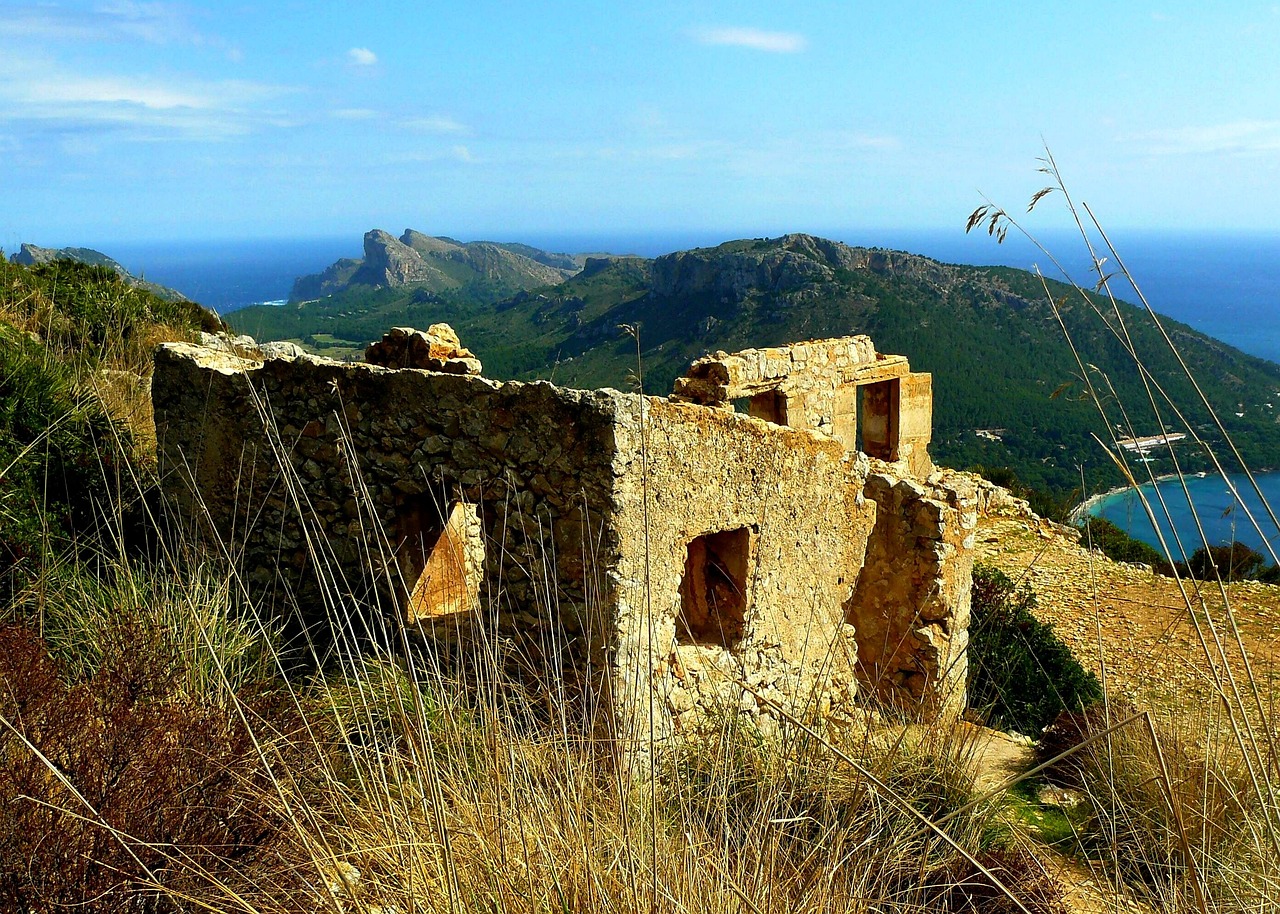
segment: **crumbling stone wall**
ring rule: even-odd
[[[673,398],[719,408],[732,408],[734,401],[746,399],[749,414],[777,424],[819,431],[843,443],[848,450],[861,450],[878,459],[897,464],[900,472],[924,479],[932,469],[927,450],[931,435],[932,405],[931,374],[912,372],[905,356],[877,353],[869,337],[861,335],[728,354],[721,351],[696,361],[685,375],[676,381]]]
[[[963,705],[973,495],[954,481],[909,479],[915,460],[875,461],[824,429],[837,429],[840,399],[866,379],[901,381],[895,402],[911,416],[893,426],[900,439],[928,442],[928,423],[912,400],[927,399],[928,375],[912,375],[901,357],[879,356],[864,336],[716,357],[697,363],[676,399],[486,380],[448,327],[396,330],[371,355],[397,368],[332,362],[290,350],[166,345],[157,354],[152,390],[166,489],[229,546],[255,590],[307,608],[310,623],[373,608],[429,638],[457,640],[475,632],[497,633],[528,666],[571,680],[606,705],[601,719],[630,754],[726,713],[747,715],[768,729],[778,710],[810,718],[852,713],[859,686],[930,713],[956,713]],[[737,413],[724,404],[742,392],[784,397],[788,422]]]
[[[770,726],[771,701],[791,713],[815,717],[850,709],[856,690],[856,642],[843,610],[857,578],[877,509],[861,495],[868,462],[852,457],[835,441],[730,412],[648,398],[642,422],[639,398],[626,401],[627,413],[617,427],[618,480],[612,526],[619,539],[615,606],[620,705],[633,715],[622,730],[644,741],[649,733],[648,688],[657,691],[662,712],[654,725],[659,735],[697,731],[700,722],[740,713]],[[745,605],[742,615],[707,625],[698,618],[708,603],[725,602],[699,574],[707,561],[723,590],[739,595]]]
[[[978,502],[974,489],[962,479],[919,481],[874,472],[867,477],[866,494],[879,508],[857,586],[846,606],[846,617],[858,633],[859,674],[864,686],[887,701],[943,709],[963,706],[966,678],[972,561]]]
[[[158,351],[153,386],[161,464],[166,487],[196,517],[205,517],[240,562],[255,591],[310,607],[317,622],[326,608],[355,603],[402,611],[422,569],[422,533],[444,533],[455,505],[467,505],[483,535],[483,575],[466,577],[470,588],[481,578],[486,592],[473,594],[467,612],[493,610],[488,619],[543,654],[544,644],[571,645],[585,654],[603,649],[584,628],[604,586],[601,569],[614,563],[615,540],[605,527],[613,492],[612,442],[617,393],[564,390],[547,384],[500,384],[480,378],[340,363],[304,355],[260,362],[175,343]],[[448,635],[468,620],[455,617],[417,618]]]

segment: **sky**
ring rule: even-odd
[[[827,2],[487,2],[270,3],[0,2],[0,247],[176,240],[356,236],[372,227],[504,240],[551,233],[723,233],[726,237],[858,229],[957,229],[985,198],[1018,213],[1045,180],[1036,170],[1047,143],[1071,187],[1111,227],[1190,230],[1280,231],[1280,4],[1243,2]],[[1034,217],[1056,225],[1066,216],[1047,201]]]

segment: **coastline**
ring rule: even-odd
[[[1136,486],[1128,484],[1111,488],[1106,491],[1092,496],[1075,506],[1067,517],[1068,523],[1074,525],[1079,524],[1085,517],[1090,515],[1092,511],[1097,505],[1114,496],[1145,486],[1153,485],[1151,481],[1141,483]],[[1154,477],[1154,484],[1178,478],[1178,473],[1166,473]]]

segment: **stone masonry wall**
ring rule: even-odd
[[[849,711],[856,691],[854,629],[846,623],[843,607],[852,591],[875,518],[875,506],[861,496],[868,461],[853,458],[834,441],[738,414],[650,398],[642,428],[637,400],[629,400],[617,431],[618,487],[612,524],[620,541],[616,593],[618,691],[639,719],[622,721],[621,732],[646,739],[650,731],[648,689],[657,695],[654,735],[691,734],[703,722],[741,713],[769,729],[776,721],[770,702],[778,702],[788,713],[813,717]],[[680,630],[691,544],[701,537],[731,537],[736,530],[746,561],[741,583],[746,605],[741,632],[730,638],[692,639]]]
[[[930,713],[957,713],[963,706],[974,498],[960,479],[903,479],[911,467],[871,460],[831,435],[717,408],[603,390],[589,392],[424,370],[333,362],[280,348],[225,350],[171,343],[158,351],[152,390],[165,488],[229,547],[256,593],[302,609],[309,625],[358,609],[450,642],[480,631],[498,633],[530,670],[573,680],[605,701],[604,723],[629,755],[726,714],[746,715],[766,729],[775,725],[774,704],[805,718],[851,713],[860,679],[872,692]],[[799,384],[811,357],[841,372],[874,350],[865,336],[787,349],[788,376]],[[744,358],[753,367],[723,381],[728,390],[770,380],[769,356]],[[888,365],[919,404],[928,391],[901,359]],[[857,364],[883,367],[892,357]],[[927,436],[918,416],[912,434]]]
[[[846,607],[846,616],[858,632],[859,673],[865,687],[889,701],[953,712],[964,707],[974,530],[977,523],[977,498],[972,486],[959,476],[927,482],[875,472],[867,478],[866,493],[880,509],[857,586]]]
[[[834,438],[851,451],[861,448],[878,458],[899,463],[902,472],[924,478],[932,469],[927,450],[931,435],[932,403],[931,375],[912,372],[905,356],[877,353],[869,337],[861,335],[732,353],[719,352],[695,361],[685,376],[676,380],[673,398],[720,408],[731,408],[733,401],[748,397],[750,414],[778,424],[817,431]],[[860,424],[864,441],[858,441]],[[865,406],[857,405],[861,394]]]
[[[479,378],[339,363],[307,356],[258,362],[173,343],[158,351],[153,386],[161,464],[167,489],[194,513],[208,518],[259,594],[294,594],[317,621],[324,606],[375,605],[400,611],[414,583],[409,577],[414,533],[434,518],[442,529],[458,502],[474,508],[483,531],[485,592],[475,604],[494,613],[501,629],[519,633],[523,650],[543,651],[543,643],[565,647],[564,663],[587,664],[587,655],[603,654],[605,568],[616,564],[617,543],[607,524],[613,492],[613,427],[619,393],[563,390],[547,384],[497,383]],[[467,620],[444,618],[437,625],[445,635]]]

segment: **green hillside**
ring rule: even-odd
[[[804,234],[773,239],[745,240],[656,258],[589,259],[581,273],[557,285],[491,302],[474,289],[437,292],[419,288],[353,289],[316,302],[275,309],[248,309],[228,317],[238,329],[264,339],[294,339],[318,349],[342,340],[352,352],[393,326],[451,322],[493,377],[550,378],[565,385],[626,387],[635,368],[635,344],[618,327],[639,324],[647,391],[664,393],[692,360],[710,351],[774,345],[796,340],[859,333],[871,335],[880,351],[908,355],[914,369],[934,373],[934,455],[946,465],[1009,466],[1032,487],[1064,493],[1079,485],[1079,464],[1086,467],[1091,488],[1120,481],[1116,472],[1090,435],[1104,432],[1095,407],[1084,399],[1080,373],[1037,276],[1016,269],[946,265],[917,255],[847,246]],[[1248,355],[1169,320],[1165,324],[1251,464],[1271,466],[1280,450],[1280,366]],[[1148,406],[1135,364],[1092,308],[1067,286],[1050,283],[1054,297],[1068,296],[1061,315],[1085,359],[1099,370],[1094,384],[1113,384],[1138,435],[1156,434],[1162,429]],[[1121,306],[1137,350],[1198,430],[1211,437],[1212,429],[1148,318],[1130,306]],[[1196,469],[1204,462],[1189,446],[1179,452]],[[1169,431],[1186,431],[1167,411],[1162,417]],[[1103,298],[1090,297],[1095,304],[1111,313]],[[998,440],[975,434],[992,429]],[[1154,468],[1168,469],[1167,457]]]

